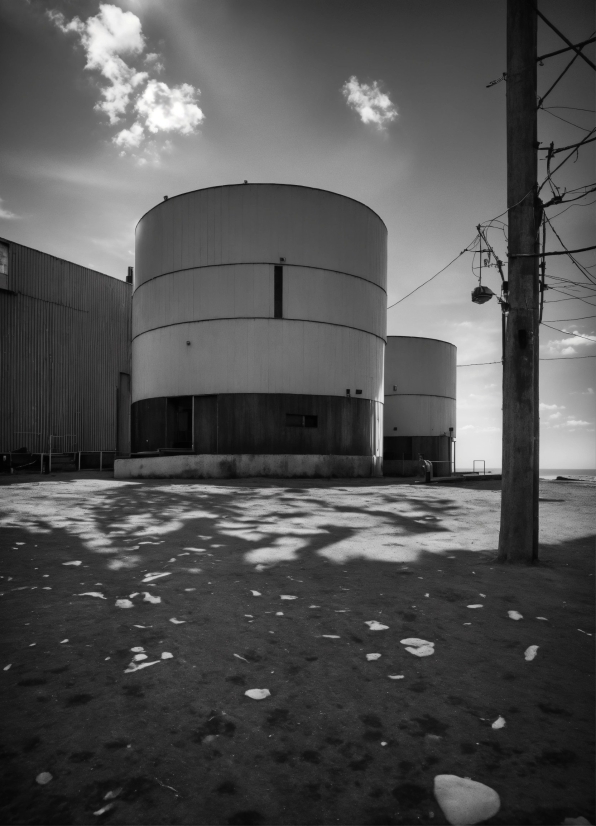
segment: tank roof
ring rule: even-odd
[[[457,347],[453,343],[438,339],[428,337],[418,336],[404,336],[388,335],[386,339],[396,339],[400,338],[405,339],[417,339],[422,340],[433,341],[439,343],[443,343],[453,347]]]
[[[197,192],[205,191],[215,189],[221,189],[234,187],[255,186],[291,187],[323,192],[353,201],[367,209],[375,215],[381,222],[387,231],[387,226],[381,217],[372,208],[356,199],[346,195],[317,187],[313,187],[297,184],[292,184],[269,182],[250,183],[225,184],[195,189],[172,196],[168,196],[167,200],[170,200]],[[145,216],[153,210],[163,205],[166,201],[161,201],[145,212],[138,221],[136,227]]]

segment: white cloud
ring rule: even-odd
[[[565,409],[565,407],[554,404],[549,405],[549,404],[544,403],[540,402],[539,407],[540,411],[547,410],[560,410]]]
[[[342,87],[342,92],[349,107],[356,111],[363,123],[371,123],[382,129],[389,123],[396,119],[398,115],[397,110],[388,96],[380,90],[378,81],[374,81],[370,84],[360,83],[356,76],[352,76]]]
[[[196,96],[200,92],[188,84],[173,87],[169,87],[165,82],[150,80],[142,94],[138,98],[135,105],[136,109],[145,120],[146,128],[152,133],[163,131],[175,131],[184,134],[191,134],[204,119],[204,115],[196,102]]]
[[[148,78],[147,72],[138,72],[124,61],[120,55],[125,54],[138,55],[145,49],[145,40],[142,32],[140,19],[131,12],[122,11],[119,7],[107,4],[101,4],[99,13],[83,22],[77,16],[67,23],[62,13],[48,10],[47,15],[63,33],[75,32],[78,36],[87,56],[86,69],[99,71],[110,84],[100,90],[104,99],[95,107],[107,115],[111,123],[117,123],[128,106],[133,90]]]
[[[155,72],[160,73],[164,71],[164,65],[160,58],[160,55],[156,53],[148,53],[144,59],[145,64],[151,67]]]
[[[553,429],[561,429],[574,430],[579,427],[579,428],[590,427],[591,423],[587,421],[572,418],[568,418],[565,422],[553,425]]]
[[[95,107],[106,114],[112,124],[120,122],[132,102],[136,115],[135,121],[129,126],[121,129],[111,140],[121,149],[121,155],[142,150],[134,156],[139,165],[159,165],[160,153],[172,149],[169,140],[160,146],[151,136],[164,132],[175,132],[185,135],[192,134],[205,118],[197,102],[200,90],[186,83],[171,87],[166,83],[151,78],[148,71],[138,71],[125,61],[121,55],[140,56],[146,48],[146,42],[139,17],[130,11],[124,11],[115,5],[101,4],[97,15],[83,22],[76,16],[68,23],[61,12],[47,11],[48,18],[64,33],[76,33],[87,57],[86,69],[97,71],[110,83],[101,89],[102,99]],[[149,52],[144,57],[144,65],[153,73],[161,73],[164,68],[159,53]]]
[[[552,420],[556,420],[562,417],[562,413],[559,411],[555,413],[549,415],[549,419]]]
[[[19,216],[7,209],[2,206],[3,202],[3,198],[0,198],[0,219],[9,220],[18,218]]]
[[[581,335],[576,329],[572,337],[556,340],[549,340],[544,346],[548,355],[553,356],[565,356],[577,354],[576,348],[589,346],[596,342],[596,336],[592,335],[585,336],[583,333]]]
[[[136,122],[128,129],[122,129],[113,139],[114,143],[126,149],[130,149],[138,147],[144,139],[145,135],[144,129],[140,123]]]

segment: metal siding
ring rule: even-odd
[[[136,286],[153,277],[182,268],[228,263],[278,263],[282,255],[288,263],[340,271],[360,276],[386,288],[386,229],[380,218],[362,204],[334,193],[306,188],[271,184],[267,185],[239,185],[190,192],[159,204],[141,219],[137,228]],[[194,233],[181,234],[181,227],[190,225],[195,227]]]
[[[383,400],[383,340],[354,329],[310,322],[269,319],[232,319],[174,325],[144,333],[133,340],[132,401],[163,396],[226,393],[294,393],[344,396],[348,387],[354,395],[356,389],[363,389],[362,397],[379,401]]]
[[[165,275],[145,283],[134,292],[133,337],[152,329],[181,322],[214,319],[258,317],[273,318],[273,273],[275,264],[248,264],[198,268]],[[384,339],[386,332],[386,293],[377,286],[361,278],[314,268],[283,266],[283,318],[319,321],[362,329]]]
[[[456,401],[445,397],[423,396],[405,396],[393,395],[385,397],[384,414],[384,437],[413,436],[430,436],[449,435],[449,428],[453,426],[456,435]]]
[[[117,415],[116,394],[120,372],[130,373],[129,354],[130,322],[130,284],[15,243],[10,242],[10,288],[17,294],[0,293],[0,327],[2,359],[0,374],[0,450],[7,451],[24,445],[34,452],[48,451],[50,433],[59,436],[75,434],[79,450],[115,449],[116,445]],[[74,450],[74,439],[54,439],[53,450],[59,450],[62,445]],[[17,435],[16,431],[33,431],[39,435]]]
[[[385,356],[385,373],[388,396],[395,392],[399,394],[429,394],[456,398],[456,361],[457,349],[454,345],[447,342],[432,339],[412,337],[388,336]],[[397,391],[393,391],[394,384],[398,387]]]

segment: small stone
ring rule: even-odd
[[[41,785],[45,785],[49,783],[54,777],[48,772],[43,772],[38,774],[36,778],[36,782]]]

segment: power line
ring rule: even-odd
[[[589,355],[587,356],[577,356],[555,357],[543,357],[539,358],[539,361],[562,360],[573,360],[591,358],[596,358],[596,355]],[[461,364],[457,364],[456,367],[481,366],[497,364],[501,364],[501,361],[493,361],[491,362],[479,363]]]
[[[387,309],[390,309],[403,301],[435,278],[443,272],[457,260],[466,252],[470,250],[469,249],[476,240],[476,237],[472,242],[444,267],[432,276],[409,293],[397,301],[390,305],[388,305]]]
[[[543,111],[548,114],[560,120],[581,130],[586,132],[590,132],[591,130],[587,128],[574,123],[558,115],[546,108],[541,107],[538,111]]]
[[[589,315],[591,316],[584,317],[580,317],[569,319],[559,319],[549,320],[549,322],[556,322],[563,323],[571,321],[582,320],[594,318],[596,318],[596,315]]]
[[[568,109],[572,110],[588,112],[593,114],[596,113],[596,110],[582,108],[578,107],[568,106],[563,106],[562,105],[558,106],[542,107],[545,111],[552,109]]]
[[[555,328],[545,322],[541,322],[542,325],[550,328],[566,335],[574,337],[579,337],[587,340],[593,342],[591,343],[596,343],[596,337],[591,338],[587,336],[582,335],[576,332],[575,333],[571,333],[567,331],[561,330],[559,328]]]
[[[568,298],[558,299],[552,299],[544,301],[545,305],[549,303],[557,303],[570,300],[578,300],[590,305],[591,306],[596,306],[596,304],[592,304],[584,299],[580,297],[574,296],[569,296]],[[555,288],[550,288],[557,292],[561,292],[559,290],[555,290]]]

